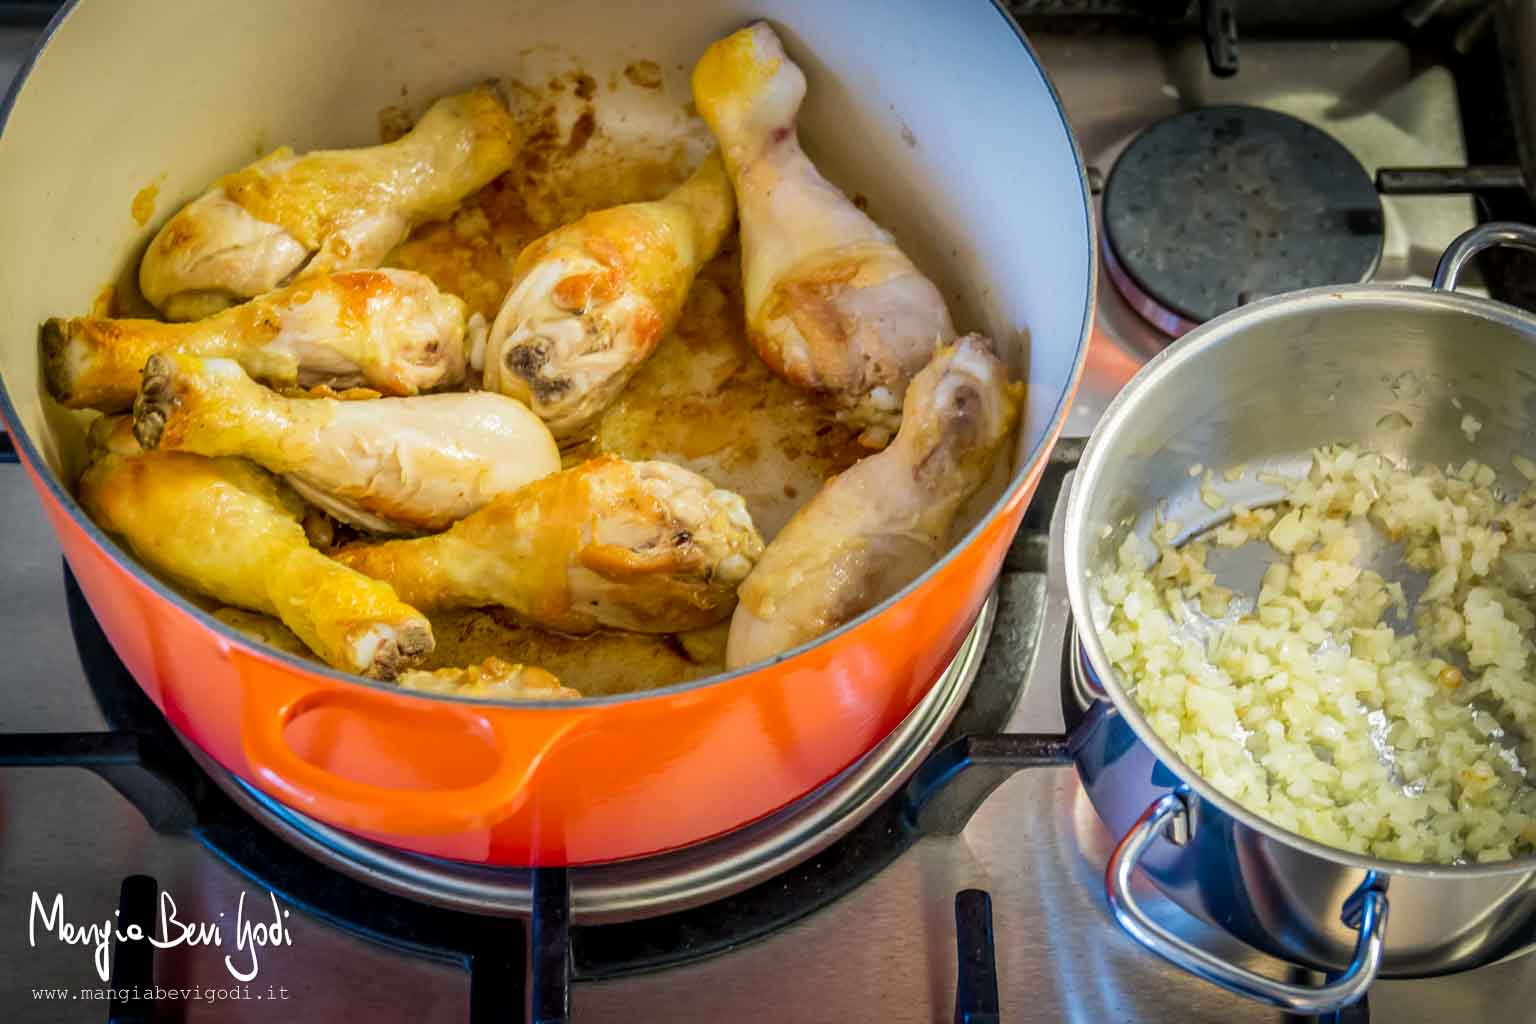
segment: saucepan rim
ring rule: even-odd
[[[0,380],[0,412],[19,452],[56,501],[92,541],[132,575],[135,581],[248,655],[335,682],[366,687],[402,698],[494,708],[566,711],[669,697],[731,681],[791,660],[858,628],[889,610],[948,567],[961,550],[966,549],[1015,500],[1059,436],[1085,366],[1097,289],[1097,227],[1084,161],[1056,89],[1019,26],[999,0],[987,0],[1007,30],[1012,32],[1046,89],[1070,145],[1079,183],[1086,234],[1084,253],[1087,288],[1070,375],[1057,397],[1041,437],[1018,465],[1002,495],[946,554],[900,591],[837,629],[767,660],[736,669],[648,690],[603,696],[539,700],[502,700],[405,690],[385,681],[372,680],[256,643],[192,603],[154,575],[95,524],[48,465],[27,430],[19,426],[20,418],[5,381]],[[35,48],[22,64],[0,104],[0,136],[37,61],[81,0],[67,0],[45,27]]]
[[[1089,594],[1094,577],[1088,555],[1097,542],[1085,520],[1091,494],[1114,445],[1127,433],[1135,430],[1139,405],[1164,379],[1257,323],[1292,316],[1318,316],[1352,306],[1377,305],[1439,310],[1474,316],[1521,333],[1536,347],[1536,318],[1511,305],[1472,295],[1414,285],[1392,284],[1360,284],[1312,288],[1273,296],[1225,313],[1184,335],[1143,366],[1109,404],[1084,451],[1072,478],[1065,523],[1064,544],[1067,588],[1078,644],[1116,711],[1165,766],[1205,802],[1273,840],[1332,862],[1367,871],[1428,879],[1484,879],[1536,871],[1536,854],[1488,864],[1429,864],[1370,857],[1332,847],[1273,824],[1223,794],[1190,767],[1151,728],[1121,682],[1102,647]]]

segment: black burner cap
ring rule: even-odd
[[[1176,335],[1254,298],[1313,286],[1362,282],[1372,276],[1381,255],[1383,212],[1371,177],[1350,152],[1327,133],[1297,118],[1265,109],[1236,105],[1201,108],[1159,121],[1136,137],[1114,164],[1103,194],[1105,242],[1111,276],[1135,307],[1155,323]]]

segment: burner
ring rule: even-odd
[[[1103,193],[1104,252],[1108,273],[1130,305],[1172,338],[1252,299],[1313,286],[1362,282],[1374,274],[1383,246],[1383,212],[1370,175],[1346,148],[1320,129],[1288,115],[1252,106],[1213,106],[1179,114],[1156,123],[1137,136],[1114,163]]]

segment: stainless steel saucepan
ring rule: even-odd
[[[1135,939],[1177,965],[1241,994],[1298,1012],[1323,1013],[1357,1000],[1375,978],[1434,975],[1478,967],[1526,951],[1536,944],[1536,858],[1478,865],[1413,865],[1354,855],[1302,838],[1249,813],[1189,770],[1151,729],[1114,670],[1094,629],[1091,597],[1097,576],[1111,568],[1128,527],[1149,534],[1157,503],[1192,536],[1224,516],[1203,504],[1190,465],[1248,467],[1243,480],[1218,485],[1231,501],[1256,506],[1279,499],[1280,488],[1259,482],[1260,473],[1298,476],[1315,447],[1350,441],[1421,465],[1483,461],[1516,493],[1525,486],[1512,457],[1536,453],[1536,317],[1513,307],[1454,291],[1458,276],[1475,252],[1498,243],[1536,250],[1536,228],[1494,223],[1467,232],[1445,253],[1432,288],[1372,285],[1314,289],[1283,295],[1233,311],[1192,331],[1148,364],[1113,402],[1087,447],[1072,484],[1064,541],[1070,601],[1078,631],[1081,677],[1098,700],[1072,739],[1075,761],[1089,797],[1111,833],[1122,838],[1108,868],[1108,897],[1115,916]],[[1138,867],[1183,908],[1269,954],[1329,973],[1322,988],[1282,983],[1225,962],[1165,929],[1138,904],[1129,882]],[[1468,413],[1484,425],[1471,443],[1461,427]]]

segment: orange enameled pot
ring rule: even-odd
[[[8,96],[0,145],[1,304],[10,326],[0,347],[5,419],[84,593],[124,663],[182,736],[234,773],[300,812],[397,847],[463,860],[506,865],[599,863],[673,849],[738,828],[806,795],[874,748],[927,693],[973,623],[1036,484],[1081,372],[1094,289],[1093,222],[1081,164],[1054,93],[1010,19],[990,2],[936,5],[910,0],[815,5],[687,0],[659,19],[650,5],[463,0],[455,3],[166,0],[147,6],[84,0],[63,11]],[[551,703],[497,703],[405,693],[250,644],[148,574],[85,516],[68,489],[82,458],[82,423],[42,396],[35,329],[46,316],[75,313],[136,260],[150,231],[128,215],[134,196],[153,184],[166,215],[220,174],[280,140],[300,148],[368,143],[379,111],[401,96],[430,97],[492,75],[516,76],[575,55],[600,83],[642,57],[665,69],[664,88],[639,94],[610,86],[598,125],[680,116],[690,64],[710,41],[757,16],[772,20],[811,81],[801,125],[806,145],[831,179],[870,198],[907,250],[941,285],[961,325],[989,332],[1030,387],[1011,480],[941,563],[893,599],[813,645],[735,673],[622,697]]]

